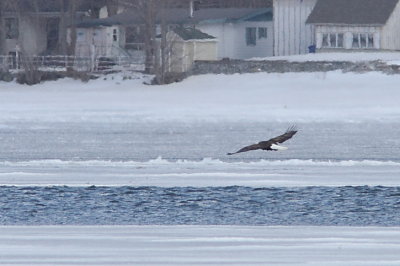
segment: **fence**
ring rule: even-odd
[[[28,65],[43,71],[66,71],[69,67],[80,72],[103,72],[115,70],[129,70],[140,71],[144,70],[144,61],[142,58],[125,56],[107,57],[88,57],[66,56],[39,56],[25,57],[13,56],[0,56],[0,70],[8,70],[17,71],[24,70],[25,65]]]

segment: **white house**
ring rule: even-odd
[[[76,56],[81,57],[87,57],[91,56],[98,57],[113,57],[126,53],[120,48],[124,41],[121,39],[120,28],[114,25],[107,26],[85,27],[83,25],[79,25],[76,30],[77,34],[75,52]]]
[[[308,46],[315,44],[314,24],[306,24],[306,20],[312,11],[317,1],[318,0],[273,0],[273,11],[274,17],[273,21],[274,25],[274,56],[280,56],[291,55],[308,53]],[[336,0],[331,0],[332,3],[336,3]]]
[[[214,12],[219,11],[219,17],[216,13],[214,18],[206,19],[197,21],[196,27],[202,31],[216,37],[218,41],[218,59],[226,58],[237,59],[247,59],[255,57],[265,57],[273,55],[273,33],[272,10],[268,8],[256,9],[243,8],[239,9],[227,9],[215,10]],[[209,11],[205,9],[197,11],[200,13]]]
[[[313,25],[315,29],[316,48],[324,50],[342,49],[349,50],[383,49],[392,50],[400,50],[400,5],[399,0],[318,0],[317,4],[307,20],[308,25]]]

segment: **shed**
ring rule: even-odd
[[[167,33],[167,39],[170,49],[167,51],[168,55],[168,72],[185,72],[190,69],[190,68],[196,60],[217,60],[217,42],[216,38],[197,29],[190,27],[178,27]]]

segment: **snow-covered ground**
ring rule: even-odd
[[[302,121],[308,122],[317,121],[350,121],[354,122],[367,120],[384,121],[396,121],[400,117],[399,88],[400,76],[373,72],[362,74],[336,72],[323,73],[294,73],[276,74],[258,73],[254,74],[212,75],[193,76],[182,82],[163,86],[149,86],[142,83],[148,78],[139,76],[133,80],[125,79],[120,75],[107,77],[85,83],[76,80],[66,79],[33,86],[23,86],[12,83],[0,83],[0,122],[13,121],[72,121],[76,122],[95,121],[109,122],[114,121],[128,122],[137,121],[179,120],[184,121],[202,120],[213,121],[283,121],[291,122]]]
[[[357,266],[374,265],[378,266],[400,265],[400,228],[382,227],[279,227],[215,226],[120,226],[81,227],[67,226],[19,227],[0,227],[0,265],[7,265],[266,265]]]

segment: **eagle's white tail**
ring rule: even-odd
[[[279,151],[287,150],[289,148],[275,144],[272,144],[271,147],[271,149]]]

